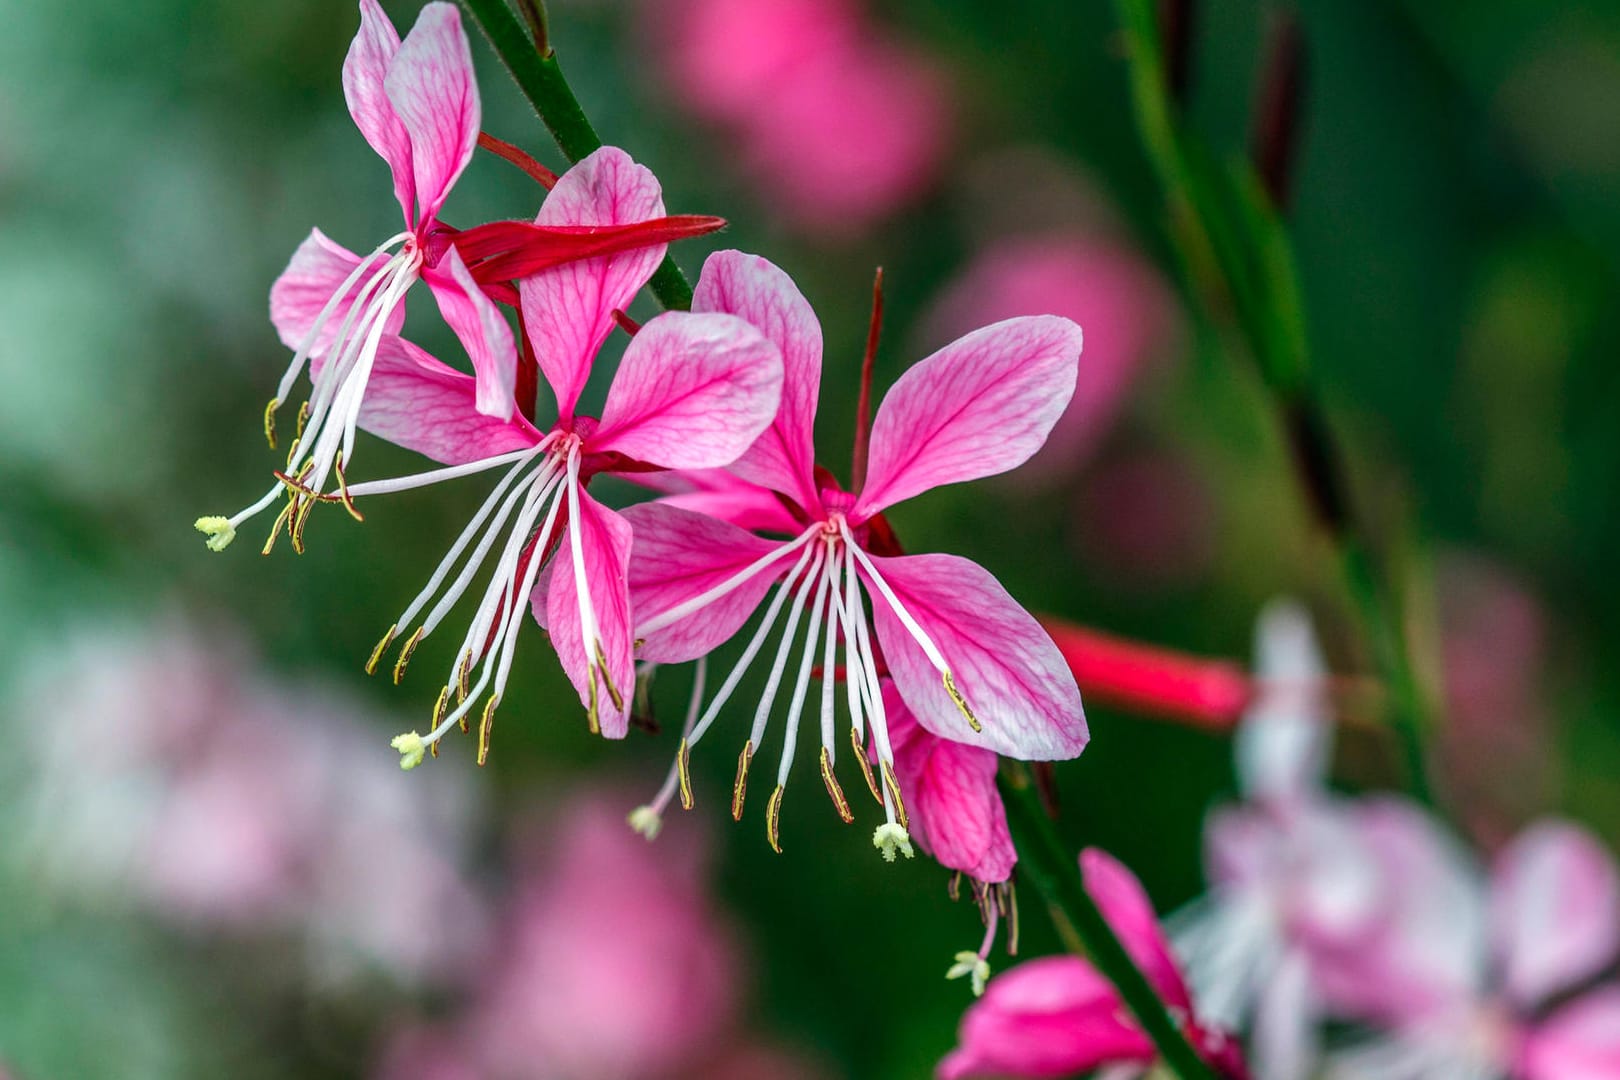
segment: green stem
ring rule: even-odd
[[[1019,857],[1019,873],[1042,893],[1060,935],[1076,953],[1082,953],[1111,981],[1166,1065],[1181,1080],[1216,1080],[1216,1073],[1201,1058],[1111,928],[1084,887],[1076,859],[1068,852],[1041,806],[1032,782],[1021,766],[1007,766],[998,778],[1010,829]],[[1075,948],[1076,939],[1083,949]]]
[[[569,161],[574,163],[604,145],[564,77],[554,51],[541,52],[504,0],[462,0],[468,10]],[[693,289],[671,256],[666,255],[648,285],[662,306],[667,309],[690,309]]]

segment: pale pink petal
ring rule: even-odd
[[[514,393],[517,365],[516,347],[511,327],[498,307],[476,283],[457,249],[452,245],[440,262],[440,272],[425,275],[442,315],[467,350],[476,378],[476,407],[480,413],[501,420],[510,419],[516,407]]]
[[[1543,821],[1524,830],[1498,858],[1493,869],[1490,916],[1493,940],[1506,991],[1519,1006],[1529,1008],[1599,972],[1620,952],[1620,878],[1613,859],[1598,840],[1583,827],[1564,821]]]
[[[359,256],[332,240],[317,228],[295,250],[287,266],[273,284],[270,295],[270,317],[283,343],[294,351],[302,347],[316,321],[330,300],[362,260]],[[363,275],[348,290],[343,300],[329,313],[311,350],[313,358],[322,359],[364,283]],[[397,334],[403,325],[405,308],[402,302],[390,315],[385,327],[386,333]],[[373,259],[376,270],[381,268],[386,256],[378,256]]]
[[[1256,693],[1235,735],[1235,749],[1240,786],[1248,798],[1287,807],[1320,792],[1331,731],[1324,681],[1325,667],[1306,609],[1294,602],[1280,599],[1269,604],[1261,613],[1256,630]]]
[[[816,505],[818,492],[815,480],[813,432],[821,373],[823,344],[821,326],[807,300],[784,271],[760,256],[730,250],[713,253],[706,261],[694,293],[693,310],[737,314],[759,330],[781,351],[784,373],[780,408],[769,430],[729,468],[739,476],[792,497],[804,508]]]
[[[1255,1074],[1268,1080],[1311,1080],[1320,1058],[1319,1018],[1309,959],[1301,950],[1289,950],[1269,979],[1260,988],[1253,1021],[1252,1054]]]
[[[535,445],[541,435],[519,413],[506,422],[484,415],[475,408],[476,389],[473,377],[448,367],[408,341],[386,334],[381,340],[360,413],[359,425],[373,434],[448,465],[462,464]]]
[[[782,368],[779,350],[744,320],[731,315],[666,312],[644,325],[626,349],[604,403],[600,424],[586,442],[592,452],[616,452],[636,460],[677,469],[711,468],[731,464],[770,424],[780,403]]]
[[[1513,1075],[1528,1080],[1615,1080],[1620,1077],[1620,986],[1606,986],[1581,997],[1559,1009],[1525,1035]]]
[[[598,350],[614,327],[611,311],[628,307],[664,257],[666,245],[656,245],[561,265],[520,281],[521,313],[543,373],[555,393],[561,418],[570,420]],[[630,224],[665,215],[659,184],[653,174],[616,147],[602,147],[565,172],[542,206],[535,223],[548,226]]]
[[[888,392],[873,421],[867,479],[853,513],[858,520],[933,487],[994,475],[1019,465],[1039,448],[1073,394],[1082,346],[1082,329],[1069,320],[1054,316],[1013,318],[972,332],[911,367]]]
[[[427,3],[390,64],[384,83],[386,94],[410,138],[412,166],[419,211],[412,224],[420,227],[436,216],[454,182],[471,159],[479,133],[480,105],[469,46],[457,7],[447,2]]]
[[[621,696],[621,705],[616,707],[601,680],[597,679],[596,706],[603,736],[613,739],[623,738],[628,730],[629,705],[634,688],[633,639],[628,584],[628,567],[633,537],[631,524],[582,490],[578,493],[584,576],[594,612],[607,674]],[[582,638],[576,582],[569,541],[565,536],[553,558],[546,598],[546,627],[564,669],[588,709],[591,701],[590,669]]]
[[[641,628],[651,619],[729,580],[733,575],[780,547],[779,542],[758,538],[735,525],[657,502],[631,506],[622,513],[635,532],[628,572],[630,602],[638,622],[637,634],[642,640],[639,658],[660,663],[679,663],[702,657],[731,637],[754,611],[775,579],[790,564],[788,555],[776,570],[759,573],[729,593],[666,628],[649,633]]]
[[[941,675],[881,594],[868,583],[875,629],[894,682],[921,726],[939,736],[1022,760],[1056,760],[1072,758],[1084,750],[1089,734],[1074,676],[1046,632],[985,569],[966,559],[942,553],[873,559],[875,565],[914,621],[925,630],[953,675],[956,685],[983,728],[976,733],[946,690]]]
[[[1132,872],[1107,853],[1097,848],[1087,848],[1080,855],[1080,865],[1085,887],[1124,947],[1166,1004],[1191,1013],[1191,1004],[1189,991],[1147,894]]]
[[[342,77],[343,88],[351,115],[368,144],[388,163],[393,177],[395,193],[408,225],[413,215],[416,189],[413,171],[411,140],[384,88],[386,75],[400,47],[398,33],[376,0],[359,0],[361,24],[345,59]]]
[[[1020,964],[990,980],[985,994],[970,1006],[963,1018],[958,1035],[959,1046],[936,1068],[937,1080],[965,1080],[976,1077],[1014,1077],[1047,1078],[1067,1077],[1111,1064],[1131,1062],[1149,1064],[1156,1057],[1152,1043],[1135,1027],[1111,983],[1083,959],[1072,956],[1048,956]]]
[[[910,833],[923,849],[947,868],[958,870],[979,881],[995,883],[1007,880],[1017,860],[996,780],[999,759],[993,752],[942,739],[917,726],[892,682],[883,687],[884,706],[895,755],[895,767],[910,818]]]

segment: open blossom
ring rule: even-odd
[[[698,283],[694,310],[733,312],[761,329],[781,349],[786,371],[780,412],[769,431],[729,468],[738,478],[774,492],[787,511],[788,539],[763,538],[726,521],[655,501],[625,511],[636,532],[629,579],[644,660],[674,664],[702,657],[736,633],[761,604],[765,614],[734,669],[684,735],[670,779],[653,804],[634,815],[639,827],[652,830],[678,785],[684,806],[692,803],[686,762],[780,622],[787,619],[740,760],[731,809],[740,818],[751,756],[762,741],[793,656],[800,624],[808,619],[786,712],[784,749],[767,809],[768,837],[778,850],[779,812],[815,665],[832,674],[841,641],[855,761],[887,817],[873,841],[887,858],[912,853],[880,678],[886,673],[919,726],[934,735],[1021,759],[1055,759],[1076,756],[1087,742],[1087,729],[1076,684],[1046,633],[988,572],[966,559],[944,554],[902,555],[882,516],[884,509],[936,486],[984,477],[1014,467],[1038,448],[1073,388],[1082,343],[1080,327],[1056,316],[1009,320],[969,334],[915,365],[896,382],[875,414],[864,483],[850,493],[815,465],[812,440],[823,343],[816,315],[786,274],[762,258],[730,250],[710,257]],[[854,819],[835,774],[835,679],[823,677],[819,706],[821,775],[840,817]],[[878,766],[876,777],[866,763],[868,728]]]
[[[519,281],[523,322],[541,373],[555,396],[559,418],[543,432],[512,406],[512,386],[497,416],[480,409],[477,378],[451,369],[400,337],[384,338],[359,420],[368,431],[445,464],[424,474],[354,485],[348,498],[405,490],[501,468],[505,472],[426,583],[381,639],[367,667],[374,670],[398,633],[422,617],[404,641],[393,671],[397,682],[417,645],[437,628],[494,553],[495,565],[435,707],[433,730],[395,739],[404,767],[412,767],[482,700],[480,761],[487,751],[489,728],[513,663],[517,631],[532,601],[595,729],[615,739],[626,732],[634,662],[625,569],[631,546],[631,524],[584,490],[592,475],[621,468],[710,468],[731,463],[770,423],[779,399],[783,369],[775,346],[741,318],[721,313],[667,312],[649,321],[627,346],[598,419],[579,412],[579,400],[598,350],[615,327],[614,312],[627,307],[661,261],[665,248],[657,245],[560,265]],[[536,219],[546,225],[591,226],[650,220],[663,212],[660,187],[651,173],[611,146],[586,157],[559,179]]]
[[[443,2],[428,3],[402,42],[377,0],[360,0],[360,26],[343,65],[343,87],[351,115],[366,140],[389,166],[405,227],[362,258],[314,229],[270,290],[270,317],[294,355],[265,413],[265,436],[276,445],[275,413],[288,399],[307,361],[313,385],[310,398],[299,408],[297,429],[283,474],[263,498],[232,517],[201,517],[196,523],[216,552],[231,543],[238,526],[288,495],[286,506],[271,532],[271,543],[284,525],[299,550],[305,520],[333,477],[347,507],[359,517],[345,491],[367,390],[405,321],[405,296],[418,279],[426,282],[444,319],[461,341],[474,368],[477,412],[502,422],[511,418],[518,357],[513,335],[495,300],[511,293],[510,281],[543,268],[604,253],[713,230],[718,219],[643,220],[618,229],[555,228],[555,222],[497,222],[460,232],[438,218],[454,184],[471,159],[479,136],[480,102],[468,45],[457,7]]]
[[[1505,1077],[1514,1080],[1611,1080],[1620,1076],[1620,983],[1593,984],[1620,956],[1620,870],[1596,837],[1573,823],[1551,820],[1531,825],[1497,856],[1487,887],[1467,867],[1415,866],[1405,908],[1378,944],[1358,956],[1360,974],[1372,994],[1377,986],[1397,996],[1397,1007],[1388,1009],[1380,1036],[1335,1058],[1330,1074],[1348,1080],[1427,1080],[1431,1078]]]
[[[1075,956],[1050,956],[1022,963],[991,980],[985,994],[963,1016],[957,1048],[938,1064],[938,1080],[965,1080],[976,1077],[1057,1078],[1099,1070],[1111,1078],[1142,1076],[1154,1065],[1157,1055],[1152,1041],[1141,1031],[1114,986],[1089,961]],[[1240,1051],[1224,1032],[1199,1022],[1192,997],[1145,893],[1129,870],[1101,850],[1087,849],[1080,858],[1085,887],[1112,929],[1203,1059],[1222,1077],[1238,1080],[1247,1076]]]

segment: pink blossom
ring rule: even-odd
[[[937,486],[985,477],[1015,467],[1037,449],[1069,398],[1081,349],[1081,328],[1056,316],[1009,320],[969,334],[912,367],[889,392],[873,420],[868,468],[860,492],[845,492],[814,461],[812,436],[821,364],[821,329],[813,311],[786,274],[762,258],[732,251],[711,256],[699,281],[694,310],[734,312],[760,328],[781,349],[786,369],[780,412],[769,431],[729,468],[739,479],[774,491],[795,519],[790,540],[766,539],[725,521],[654,501],[625,511],[636,532],[629,578],[643,660],[674,664],[703,656],[737,632],[755,609],[765,604],[765,616],[737,665],[699,715],[695,707],[671,777],[652,805],[637,812],[640,826],[652,830],[679,783],[684,804],[690,803],[686,756],[710,727],[785,612],[786,622],[739,766],[732,810],[740,816],[749,760],[763,739],[804,615],[810,616],[786,714],[785,745],[767,811],[768,836],[777,847],[779,810],[815,664],[834,672],[839,638],[844,642],[847,699],[858,763],[887,816],[873,841],[888,858],[911,850],[880,679],[879,657],[912,716],[930,734],[996,753],[1035,759],[1071,758],[1084,747],[1088,734],[1077,688],[1051,639],[984,569],[955,555],[901,555],[881,515],[886,508]],[[819,705],[822,777],[841,817],[853,818],[835,774],[834,679],[823,678]],[[879,767],[874,779],[860,750],[868,721]],[[873,603],[869,623],[861,587]]]
[[[1136,1023],[1114,986],[1084,958],[1056,955],[1025,962],[992,979],[984,996],[967,1009],[959,1033],[959,1046],[941,1062],[935,1074],[942,1080],[989,1077],[1057,1078],[1100,1069],[1116,1069],[1108,1075],[1142,1075],[1154,1064],[1157,1051]],[[1143,888],[1130,871],[1099,849],[1087,849],[1080,857],[1085,886],[1114,932],[1206,1062],[1225,1078],[1247,1077],[1240,1051],[1223,1032],[1202,1025],[1194,1014],[1191,996]]]
[[[406,639],[393,669],[397,682],[416,646],[436,629],[497,546],[496,564],[435,706],[431,733],[395,739],[406,769],[481,704],[480,759],[486,754],[490,725],[513,664],[517,630],[531,602],[596,729],[612,739],[626,734],[633,673],[630,609],[625,579],[632,534],[629,521],[592,498],[584,488],[593,475],[621,468],[705,469],[731,463],[770,424],[779,400],[783,369],[775,347],[742,319],[724,313],[667,312],[648,322],[627,346],[598,419],[577,411],[595,356],[615,326],[613,311],[627,307],[664,257],[661,245],[564,264],[520,280],[522,317],[541,372],[556,397],[558,420],[544,433],[512,407],[492,417],[478,407],[478,380],[450,368],[398,336],[383,338],[359,421],[371,432],[442,463],[445,467],[413,476],[353,485],[346,499],[416,488],[499,468],[505,473],[421,591],[389,628],[367,667],[373,671],[397,635],[436,602]],[[663,210],[660,188],[652,174],[615,148],[602,148],[561,176],[536,219],[545,226],[609,226],[657,218]]]

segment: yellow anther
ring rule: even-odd
[[[687,740],[683,738],[680,743],[677,752],[676,763],[681,806],[685,810],[691,810],[695,804],[689,770],[689,762],[690,750]]]
[[[781,806],[785,789],[780,783],[774,790],[768,802],[767,809],[767,836],[771,847],[777,854],[781,854],[779,822]]]
[[[479,731],[476,761],[479,766],[485,766],[488,757],[494,716],[499,700],[498,696],[492,695],[487,701],[482,713]]]
[[[434,707],[432,717],[432,727],[436,731],[442,721],[444,713],[447,707],[450,690],[448,686],[441,688]]]
[[[277,447],[275,414],[280,404],[279,399],[272,397],[264,409],[263,420],[264,432],[269,448],[273,450]]]
[[[283,526],[290,522],[292,512],[295,504],[290,500],[273,522],[272,527],[261,550],[261,554],[267,556],[271,554],[275,543],[283,530]]]
[[[633,830],[643,836],[649,841],[654,840],[662,828],[662,819],[660,814],[649,805],[643,805],[635,809],[627,816],[627,820]]]
[[[310,402],[306,399],[300,406],[296,422],[295,439],[301,439],[311,412]]]
[[[1018,951],[1019,931],[1019,917],[1015,886],[1010,880],[1003,885],[1005,891],[1007,928],[1006,937],[1006,950],[1009,955],[1016,956]]]
[[[587,671],[588,687],[588,696],[587,715],[588,729],[591,734],[596,735],[601,731],[598,712],[598,690],[593,668]]]
[[[394,737],[389,745],[401,754],[400,768],[407,771],[413,769],[422,762],[426,748],[424,741],[418,733],[413,731]]]
[[[948,694],[966,719],[974,732],[982,732],[982,726],[956,685],[952,673],[947,669],[943,674],[943,684]]]
[[[894,862],[897,856],[902,854],[908,859],[914,858],[914,851],[907,830],[897,823],[887,822],[877,827],[874,833],[873,843],[886,862]]]
[[[846,823],[853,823],[854,817],[848,802],[833,772],[831,756],[827,747],[822,746],[820,756],[821,773],[829,795],[841,819]]]
[[[220,516],[204,516],[197,519],[194,524],[195,528],[207,536],[205,543],[208,549],[215,552],[222,552],[235,539],[235,530],[228,518]]]
[[[307,497],[300,501],[296,500],[297,508],[292,517],[289,532],[295,553],[302,555],[306,550],[304,543],[304,533],[306,526],[317,500]]]
[[[472,651],[468,651],[459,658],[455,674],[456,690],[459,704],[464,703],[470,691],[469,681],[471,668],[474,662]]]
[[[424,633],[424,626],[419,626],[405,642],[395,663],[393,670],[392,678],[395,685],[400,684],[404,676],[410,661]]]
[[[364,668],[365,674],[374,675],[382,657],[393,641],[397,632],[397,624],[391,626],[383,637],[374,648]]]
[[[358,522],[364,522],[364,516],[355,505],[349,493],[344,473],[342,457],[338,456],[335,460],[334,465],[339,488],[339,497],[343,505],[353,519]]]
[[[909,830],[909,818],[904,805],[897,779],[888,760],[882,760],[880,764],[885,786],[888,790],[895,806],[895,811],[901,828]]]
[[[882,807],[883,798],[867,758],[866,750],[862,745],[858,734],[852,726],[850,732],[850,738],[856,760],[860,768],[869,791],[876,802]]]
[[[753,743],[749,740],[745,744],[739,756],[737,772],[734,784],[731,810],[734,821],[740,821],[742,817],[746,792],[748,771],[753,752]]]
[[[599,640],[595,644],[595,654],[599,673],[609,697],[617,711],[623,712],[624,706],[624,698],[613,682],[609,670],[609,665]]]

